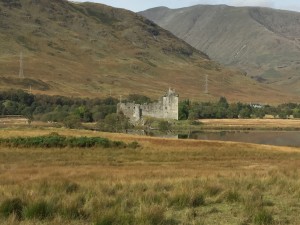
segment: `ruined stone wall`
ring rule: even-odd
[[[142,112],[142,116],[152,117],[157,118],[164,118],[163,115],[163,106],[162,101],[159,101],[159,102],[147,104],[141,105]]]
[[[131,103],[119,103],[117,106],[117,113],[118,113],[122,112],[124,115],[130,119],[130,121],[134,123],[140,120],[141,118],[141,111],[140,106],[139,104]]]
[[[119,112],[123,112],[125,116],[129,118],[131,122],[135,123],[139,121],[141,118],[146,116],[151,117],[165,119],[171,119],[178,120],[178,110],[179,98],[177,94],[173,90],[169,89],[169,90],[163,97],[162,96],[158,102],[146,104],[141,105],[133,103],[119,103],[117,108]]]

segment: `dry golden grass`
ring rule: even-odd
[[[259,129],[283,129],[288,128],[295,129],[293,128],[299,129],[300,127],[300,120],[298,119],[200,119],[202,120],[198,120],[203,123],[203,125],[207,128],[221,128],[219,127],[226,128],[239,128],[244,129],[248,128]]]
[[[0,204],[9,199],[18,197],[29,204],[43,200],[54,207],[53,215],[41,220],[34,220],[26,217],[19,224],[104,224],[103,219],[112,222],[108,224],[259,224],[259,211],[266,212],[266,216],[271,215],[274,224],[298,224],[300,192],[300,169],[300,148],[265,146],[250,144],[214,142],[205,141],[164,139],[121,134],[102,133],[80,130],[50,129],[31,129],[18,130],[9,129],[0,131],[0,137],[35,136],[56,132],[60,134],[78,136],[99,136],[127,142],[138,141],[142,147],[138,149],[103,149],[99,148],[87,149],[16,149],[0,147]],[[18,224],[17,219],[12,215],[6,219],[0,216],[0,224]],[[73,206],[80,211],[73,215],[68,211]],[[74,188],[69,192],[69,186]]]

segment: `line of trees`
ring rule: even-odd
[[[21,90],[10,90],[6,91],[0,91],[0,116],[11,115],[22,115],[30,120],[34,120],[48,122],[61,122],[67,127],[72,128],[76,128],[80,127],[82,122],[98,122],[97,127],[102,130],[115,132],[130,128],[131,126],[128,119],[123,115],[116,115],[118,99],[111,97],[102,99],[96,98],[92,99],[88,98],[78,98],[59,96],[37,95],[33,95]],[[150,98],[146,96],[135,94],[131,94],[123,101],[134,102],[141,104],[152,102]]]
[[[229,103],[225,97],[221,97],[218,102],[192,102],[188,100],[181,101],[179,105],[179,117],[181,120],[190,119],[192,120],[197,119],[201,119],[210,118],[214,119],[233,118],[263,118],[267,115],[271,115],[275,118],[280,118],[284,119],[292,117],[296,118],[300,118],[300,104],[292,103],[281,104],[277,106],[272,106],[268,105],[260,106],[248,104],[240,103]]]
[[[65,122],[70,128],[81,122],[94,122],[105,118],[108,114],[115,113],[118,100],[114,98],[110,97],[103,99],[76,98],[59,96],[35,95],[30,94],[21,90],[0,91],[0,115],[22,115],[31,120],[35,120],[57,122]]]
[[[130,128],[131,126],[127,118],[123,115],[116,114],[118,100],[114,98],[110,97],[102,99],[96,98],[92,99],[86,98],[78,98],[58,96],[34,95],[28,93],[21,90],[0,91],[0,115],[22,115],[31,120],[61,122],[66,126],[70,128],[74,128],[79,127],[82,122],[98,122],[98,127],[107,131],[118,131]],[[190,120],[209,118],[262,118],[266,115],[272,115],[278,118],[288,118],[292,116],[295,118],[300,118],[300,104],[292,103],[283,104],[276,106],[267,105],[260,107],[255,107],[249,104],[239,103],[229,103],[225,97],[221,97],[218,102],[192,102],[188,100],[181,101],[179,105],[179,120],[192,119]],[[128,96],[127,101],[141,104],[151,102],[151,99],[142,95],[134,94]]]

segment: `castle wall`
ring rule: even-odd
[[[179,100],[178,96],[174,94],[175,95],[171,95],[165,96],[163,98],[163,118],[169,119],[173,119],[178,120],[178,110]]]
[[[118,111],[119,112],[123,112],[125,116],[129,118],[131,122],[135,123],[139,121],[144,116],[145,116],[164,119],[171,119],[178,120],[178,110],[179,98],[177,94],[176,95],[174,90],[173,92],[170,88],[169,90],[165,96],[161,97],[159,101],[154,103],[145,104],[141,105],[133,103],[119,103],[117,107]]]
[[[122,112],[124,115],[130,119],[130,121],[134,123],[139,121],[141,118],[141,113],[140,106],[139,104],[129,103],[119,103],[117,106],[117,113],[118,113]]]
[[[163,106],[162,101],[159,101],[159,102],[147,104],[141,105],[142,112],[142,116],[145,116],[157,118],[164,118],[163,113]]]

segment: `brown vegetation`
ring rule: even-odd
[[[221,5],[199,5],[195,6],[177,9],[159,8],[153,8],[140,13],[143,15],[187,42],[196,48],[206,53],[214,60],[223,64],[241,68],[249,76],[260,82],[278,86],[282,90],[298,94],[300,93],[299,84],[299,75],[298,70],[300,51],[299,52],[300,41],[299,37],[300,27],[298,22],[300,18],[300,13],[275,9],[258,7],[233,7]]]
[[[187,44],[170,33],[141,16],[125,10],[112,8],[104,5],[88,3],[76,4],[69,1],[20,0],[17,7],[10,6],[6,3],[0,1],[0,88],[20,88],[26,90],[32,89],[32,93],[57,94],[71,96],[106,97],[110,95],[119,99],[119,95],[138,94],[143,94],[155,99],[159,97],[163,91],[171,86],[184,98],[208,100],[216,100],[222,95],[227,97],[231,101],[279,103],[299,100],[299,96],[293,96],[260,84],[236,71],[230,70],[208,59],[206,55]],[[19,65],[19,57],[21,50],[23,54],[24,70],[25,79],[18,79]],[[204,93],[205,75],[209,75],[209,95],[201,94],[201,87]]]
[[[200,119],[202,120],[198,120],[203,124],[203,128],[206,129],[258,129],[263,130],[268,129],[273,130],[280,129],[278,130],[293,129],[300,129],[300,120],[298,119]]]
[[[100,148],[84,149],[16,149],[0,147],[0,206],[12,199],[15,206],[20,201],[25,204],[20,224],[31,224],[35,221],[41,224],[183,224],[297,224],[299,212],[300,185],[299,181],[300,173],[298,166],[300,162],[300,148],[265,146],[249,144],[163,139],[120,134],[100,133],[96,132],[58,129],[42,129],[38,130],[0,130],[0,137],[35,136],[57,132],[64,135],[81,136],[99,136],[126,142],[136,141],[142,146],[138,149],[104,149]],[[5,218],[1,213],[0,218],[1,224],[18,224],[18,218],[16,213]]]

